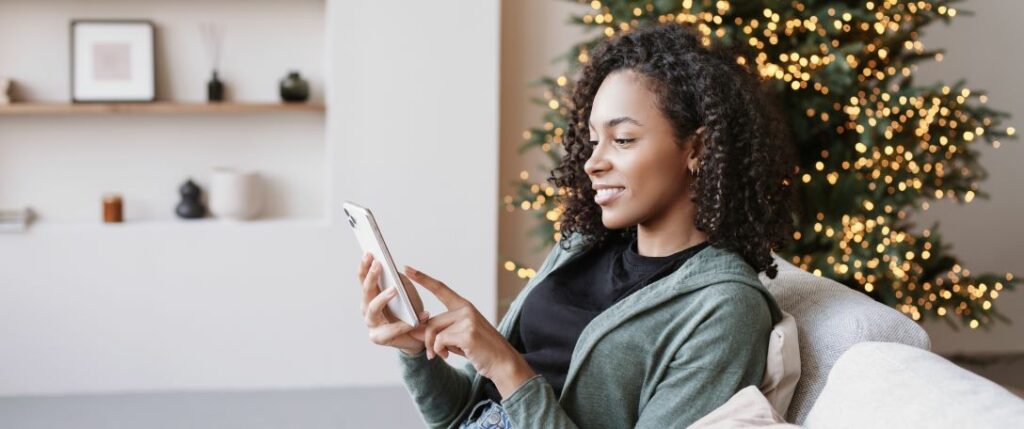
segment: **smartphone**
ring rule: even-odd
[[[422,305],[418,297],[411,297],[402,283],[398,271],[385,243],[377,223],[372,213],[369,209],[349,201],[345,201],[342,207],[348,222],[355,234],[357,240],[363,253],[368,252],[372,253],[375,260],[380,262],[382,270],[378,286],[382,292],[390,287],[396,286],[397,295],[387,303],[387,309],[392,316],[414,327],[419,324],[417,315],[422,309]],[[410,293],[417,293],[413,289]],[[421,308],[416,308],[417,304]]]

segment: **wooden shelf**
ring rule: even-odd
[[[28,102],[0,105],[0,116],[9,115],[29,115],[119,113],[152,113],[165,114],[188,113],[234,113],[298,111],[319,112],[325,111],[325,104],[316,102],[292,103],[239,103],[231,102],[209,103],[202,102],[192,103],[160,101],[156,102],[124,103],[42,103]]]
[[[12,233],[18,234],[38,232],[105,231],[180,231],[184,229],[206,229],[229,230],[271,228],[322,228],[331,226],[331,222],[325,217],[305,217],[263,218],[241,221],[222,220],[210,217],[199,219],[165,219],[161,220],[145,219],[127,219],[121,223],[103,223],[100,219],[85,221],[35,221],[30,223],[26,230]],[[8,233],[1,233],[0,237],[8,236]]]

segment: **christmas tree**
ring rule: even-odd
[[[938,223],[916,234],[908,211],[928,208],[929,201],[950,198],[962,204],[990,196],[977,187],[988,175],[978,161],[976,145],[982,142],[998,148],[1002,140],[1015,139],[1013,127],[1000,127],[1007,114],[987,108],[985,92],[969,89],[962,80],[952,84],[914,85],[913,78],[917,62],[942,59],[943,50],[926,50],[919,39],[922,28],[937,21],[947,22],[963,12],[950,6],[954,1],[884,1],[852,2],[829,0],[731,2],[724,0],[644,1],[578,1],[590,5],[589,13],[573,16],[570,22],[599,32],[564,55],[568,68],[564,75],[539,79],[544,97],[533,100],[547,107],[541,125],[524,132],[520,153],[539,149],[548,155],[544,171],[550,171],[560,162],[562,138],[570,116],[572,79],[597,43],[622,31],[669,22],[684,23],[699,31],[705,44],[741,45],[754,52],[755,67],[780,98],[799,155],[797,191],[804,216],[796,223],[791,245],[775,252],[800,268],[840,282],[898,310],[917,321],[940,317],[956,329],[959,324],[988,329],[995,319],[1010,322],[992,303],[1021,280],[1011,274],[973,273],[959,263],[937,231]],[[560,240],[558,195],[565,194],[542,178],[531,178],[524,170],[515,184],[515,195],[504,196],[505,211],[529,210],[539,223],[529,232],[540,240],[537,252]],[[534,276],[535,270],[507,260],[503,267],[525,279]]]

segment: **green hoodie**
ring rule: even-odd
[[[676,271],[631,294],[594,318],[583,330],[575,346],[561,396],[556,397],[550,384],[540,375],[532,376],[501,402],[514,429],[541,428],[683,428],[725,403],[734,393],[749,385],[759,385],[764,375],[770,330],[783,317],[777,303],[760,281],[756,272],[736,253],[710,245],[691,257]],[[482,393],[482,378],[468,362],[463,369],[454,368],[441,359],[426,360],[425,351],[409,356],[399,351],[403,380],[426,423],[433,428],[457,428]],[[513,345],[519,341],[517,323],[523,299],[548,273],[580,254],[582,238],[578,233],[568,238],[569,250],[555,245],[534,277],[524,286],[497,328]]]

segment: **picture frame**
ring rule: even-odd
[[[155,102],[155,28],[152,21],[144,19],[73,19],[70,24],[70,67],[71,99],[73,103],[104,102]]]

